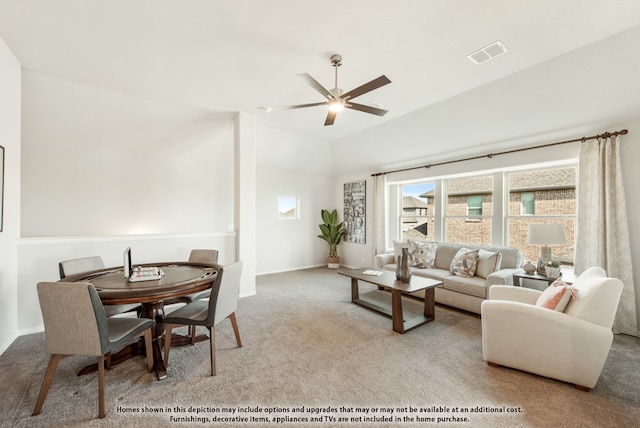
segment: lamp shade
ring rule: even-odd
[[[563,224],[530,224],[528,227],[528,234],[527,243],[537,245],[555,245],[566,244],[566,237]]]

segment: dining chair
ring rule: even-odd
[[[59,263],[59,269],[60,279],[64,279],[68,276],[94,271],[101,270],[105,268],[104,262],[100,256],[89,256],[91,257],[86,257],[63,261]],[[109,305],[105,305],[105,310],[107,317],[111,317],[123,313],[135,311],[140,315],[141,308],[141,304],[136,304]]]
[[[106,354],[119,349],[133,338],[144,336],[148,370],[151,372],[153,368],[152,349],[152,329],[154,321],[147,318],[108,318],[97,292],[93,285],[87,282],[41,282],[36,285],[45,328],[46,351],[51,355],[33,414],[34,416],[40,413],[60,360],[65,357],[75,355],[83,355],[98,356],[98,392],[99,418],[105,418],[104,391],[104,358]]]
[[[192,250],[188,259],[189,262],[198,263],[204,263],[214,265],[218,264],[218,250],[208,249],[195,249]],[[210,289],[207,289],[202,291],[170,299],[164,301],[165,305],[181,303],[185,303],[187,304],[197,300],[209,297]]]
[[[216,376],[215,335],[215,325],[226,318],[230,318],[238,347],[242,346],[235,314],[238,300],[240,280],[243,262],[240,261],[227,266],[217,265],[218,272],[215,281],[212,286],[209,300],[197,300],[184,306],[169,314],[164,321],[165,325],[166,337],[171,337],[172,328],[181,325],[194,326],[204,326],[209,329],[210,337],[211,376]],[[171,340],[165,340],[164,362],[167,367],[171,344]]]

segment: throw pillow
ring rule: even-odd
[[[557,311],[563,312],[572,297],[577,295],[577,289],[574,288],[560,279],[558,279],[548,286],[539,297],[534,305]]]
[[[435,260],[437,247],[437,243],[433,242],[424,242],[408,240],[408,245],[410,256],[410,262],[412,267],[423,268],[433,268]]]
[[[460,248],[452,260],[450,267],[451,272],[458,276],[467,277],[473,277],[476,271],[478,254],[479,250],[471,250],[468,248],[464,247]]]
[[[483,249],[479,249],[478,256],[478,261],[475,275],[486,278],[492,273],[500,269],[501,262],[502,256],[500,252],[493,252],[487,251]]]

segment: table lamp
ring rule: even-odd
[[[564,230],[564,226],[561,224],[530,224],[528,227],[528,233],[527,244],[540,245],[540,255],[537,268],[539,274],[544,274],[544,266],[552,260],[552,250],[550,245],[557,245],[566,244],[566,236]]]

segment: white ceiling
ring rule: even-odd
[[[92,1],[70,0],[0,0],[0,35],[25,69],[132,95],[209,112],[242,111],[257,115],[259,123],[324,140],[336,140],[397,118],[545,62],[628,29],[640,25],[640,2],[636,0],[483,0],[330,0],[318,1],[288,0],[180,0],[114,0]],[[383,74],[393,82],[355,100],[363,104],[375,102],[390,112],[383,118],[355,111],[341,113],[332,127],[324,127],[325,107],[316,107],[300,110],[275,110],[267,115],[260,106],[283,106],[324,101],[323,97],[295,75],[306,71],[328,88],[332,88],[334,76],[328,57],[339,52],[345,60],[339,70],[340,88],[350,90]],[[465,56],[500,39],[510,52],[480,65],[475,65]],[[638,45],[631,52],[638,56]]]

